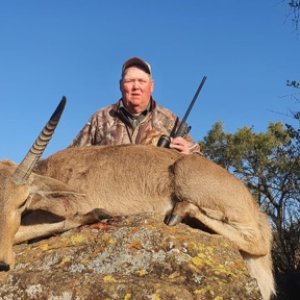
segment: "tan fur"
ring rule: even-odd
[[[8,161],[0,162],[0,213],[1,211],[0,220],[0,263],[3,256],[7,264],[10,265],[14,263],[14,255],[12,249],[13,244],[15,235],[18,230],[20,225],[21,213],[20,205],[25,201],[29,194],[29,190],[28,186],[24,185],[16,185],[11,179],[12,172],[15,168],[15,164]]]
[[[195,218],[215,232],[223,235],[235,243],[240,250],[249,268],[250,274],[256,278],[265,299],[269,299],[274,290],[274,286],[270,253],[272,237],[270,227],[266,218],[244,185],[227,171],[199,155],[184,155],[172,150],[149,146],[135,145],[121,146],[100,146],[81,148],[70,148],[56,153],[38,164],[30,179],[30,192],[27,203],[27,210],[37,211],[42,210],[63,218],[52,224],[37,225],[39,221],[34,214],[26,214],[22,222],[28,226],[21,226],[15,238],[16,242],[35,237],[63,231],[92,221],[102,214],[117,215],[127,215],[146,212],[153,212],[162,215],[162,219],[169,214],[168,223],[173,226],[187,216]],[[0,244],[0,260],[7,261]],[[7,207],[11,206],[5,199],[0,199]],[[0,238],[6,234],[1,229]]]

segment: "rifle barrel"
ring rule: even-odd
[[[184,124],[186,121],[193,107],[195,102],[196,102],[198,96],[207,78],[207,76],[204,76],[194,96],[184,116],[181,122],[181,124]]]

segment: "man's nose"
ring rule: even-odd
[[[135,90],[140,88],[139,82],[137,81],[133,81],[132,89],[134,89]]]

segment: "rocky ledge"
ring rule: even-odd
[[[12,271],[0,274],[0,300],[42,299],[53,300],[102,300],[115,299],[129,300],[133,299],[142,300],[190,300],[194,299],[235,300],[247,299],[248,300],[261,299],[256,281],[249,276],[247,269],[238,251],[227,239],[215,234],[210,234],[183,224],[172,227],[165,225],[159,217],[146,215],[141,215],[125,218],[115,218],[108,221],[78,228],[62,234],[28,244],[22,244],[14,247],[16,254],[16,265]]]

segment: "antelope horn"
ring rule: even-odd
[[[49,142],[51,139],[57,125],[63,112],[66,102],[66,98],[64,95],[61,100],[56,109],[34,143],[22,161],[18,166],[12,176],[15,183],[20,184],[25,183],[28,179],[35,165],[40,158]]]

